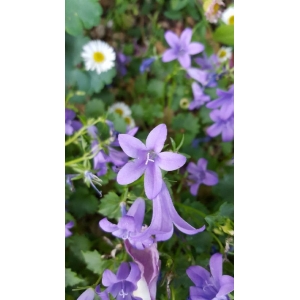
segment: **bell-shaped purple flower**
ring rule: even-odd
[[[210,118],[215,122],[214,124],[207,128],[207,134],[212,137],[214,137],[220,134],[222,134],[222,141],[224,142],[228,142],[233,140],[234,136],[234,114],[233,114],[228,118],[224,118],[220,110],[213,110],[210,114]]]
[[[183,68],[189,68],[191,65],[191,55],[197,54],[203,51],[205,47],[201,43],[195,42],[191,42],[192,34],[192,29],[186,28],[181,34],[181,36],[179,37],[171,31],[167,31],[165,34],[165,38],[167,42],[171,48],[165,51],[162,57],[162,62],[168,62],[177,59]]]
[[[229,300],[228,294],[234,290],[234,277],[227,275],[222,275],[222,267],[223,261],[221,253],[215,253],[210,259],[210,267],[211,275],[207,270],[200,266],[192,266],[188,268],[186,272],[188,276],[193,282],[196,286],[190,287],[190,300]]]
[[[137,264],[132,262],[128,263],[124,262],[120,265],[116,275],[109,270],[105,270],[102,277],[102,284],[108,288],[104,291],[108,294],[111,294],[115,299],[120,300],[142,300],[141,298],[133,296],[133,292],[137,289],[137,283],[141,278],[141,272]]]
[[[208,76],[208,72],[206,71],[201,70],[197,68],[192,67],[187,69],[187,74],[188,76],[202,84],[202,86],[205,86],[207,83],[209,79]]]
[[[155,58],[153,57],[149,58],[147,58],[143,60],[141,64],[139,69],[140,71],[140,73],[144,73],[145,71],[149,70],[149,68],[151,65],[155,60]]]
[[[191,102],[189,106],[189,110],[192,110],[200,107],[205,104],[205,102],[209,101],[211,97],[205,94],[204,95],[203,89],[195,81],[192,85],[193,94],[194,98],[192,102]]]
[[[125,240],[128,239],[131,244],[138,249],[143,249],[148,247],[153,244],[153,238],[147,236],[143,241],[142,239],[138,241],[133,240],[131,238],[142,232],[142,227],[145,211],[145,201],[141,198],[137,198],[130,208],[126,214],[125,204],[122,208],[122,216],[119,221],[117,225],[114,224],[107,220],[107,218],[102,219],[99,223],[99,227],[103,230],[107,232],[111,232],[115,236],[121,238]]]
[[[73,233],[68,229],[70,229],[74,227],[74,223],[75,222],[71,221],[66,224],[65,225],[65,238],[70,237]]]
[[[159,254],[157,248],[157,243],[152,244],[149,248],[141,250],[136,249],[130,244],[128,240],[124,241],[125,247],[127,252],[138,265],[141,271],[141,279],[137,282],[138,288],[134,293],[135,296],[143,296],[142,299],[145,300],[156,300],[157,281],[159,276],[160,268],[161,263],[159,259]]]
[[[203,158],[200,158],[197,163],[197,166],[194,162],[190,162],[187,167],[187,171],[189,172],[188,178],[189,182],[188,183],[190,186],[190,191],[192,195],[196,196],[200,185],[203,184],[210,186],[216,185],[218,182],[218,176],[215,172],[208,170],[207,169],[207,160]]]
[[[145,231],[139,235],[131,238],[134,240],[143,240],[148,237],[155,234],[155,241],[161,241],[168,240],[172,236],[174,228],[174,224],[178,229],[178,230],[186,234],[191,235],[201,232],[205,230],[205,225],[198,229],[197,230],[180,217],[175,208],[168,190],[166,185],[163,181],[161,192],[152,200],[153,204],[153,211],[151,223],[149,227]]]
[[[79,130],[82,126],[81,122],[74,120],[76,116],[76,113],[73,111],[69,109],[65,109],[65,135],[72,135],[75,131]]]
[[[199,57],[195,58],[195,62],[200,66],[202,70],[207,70],[211,72],[214,72],[220,64],[219,61],[218,56],[215,54],[213,54],[209,57],[207,56],[205,52],[203,52],[203,57]]]
[[[161,152],[163,148],[167,135],[167,128],[165,124],[160,124],[153,129],[149,134],[146,140],[146,145],[136,138],[126,134],[119,134],[118,139],[122,150],[130,157],[134,158],[134,160],[130,161],[122,167],[117,176],[117,182],[122,185],[130,184],[140,178],[145,172],[144,183],[146,196],[150,199],[154,199],[160,191],[163,183],[161,169],[167,171],[173,171],[183,166],[187,159],[181,154],[170,152]]]
[[[234,110],[234,85],[232,85],[229,89],[228,91],[217,89],[216,94],[217,92],[218,98],[210,102],[206,105],[207,108],[214,109],[221,107],[220,110],[220,114],[225,121],[227,119],[233,114]]]

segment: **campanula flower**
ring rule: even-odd
[[[149,68],[151,65],[155,60],[155,58],[153,57],[149,58],[147,58],[143,60],[141,64],[139,69],[140,71],[140,73],[144,73],[145,71],[149,70]]]
[[[100,298],[102,300],[109,300],[108,294],[104,291],[105,292],[101,292],[100,287],[98,284],[95,289],[95,291],[93,288],[89,288],[82,293],[77,300],[94,300],[95,294],[97,294]]]
[[[203,85],[204,87],[207,83],[209,79],[208,76],[208,72],[203,70],[201,70],[198,68],[197,68],[192,67],[187,69],[187,75],[191,78],[197,81]]]
[[[187,159],[181,154],[170,152],[161,152],[163,148],[167,135],[167,128],[165,124],[160,124],[153,129],[149,134],[146,140],[146,145],[136,138],[126,134],[119,134],[118,139],[122,150],[130,157],[134,158],[134,160],[130,161],[124,165],[117,175],[117,182],[122,185],[126,185],[135,181],[145,174],[144,180],[144,184],[146,196],[150,199],[153,199],[160,191],[163,183],[161,169],[167,171],[173,171],[183,166]]]
[[[65,225],[65,238],[70,237],[73,233],[68,229],[70,229],[74,227],[74,223],[75,222],[71,221],[66,224]]]
[[[203,89],[200,85],[195,82],[192,85],[193,94],[194,98],[192,102],[191,102],[189,106],[189,110],[192,110],[200,107],[205,104],[205,102],[209,101],[211,97],[205,94],[204,95]]]
[[[177,59],[183,68],[189,68],[191,65],[191,55],[197,54],[203,51],[205,47],[201,43],[195,42],[191,42],[192,34],[192,29],[186,28],[181,34],[181,36],[179,37],[171,31],[167,31],[165,34],[165,38],[167,42],[171,48],[165,51],[162,57],[162,62],[169,62]]]
[[[193,282],[195,286],[190,287],[190,300],[229,300],[228,294],[234,290],[234,277],[227,275],[222,275],[222,265],[223,263],[222,254],[216,253],[210,257],[210,267],[211,275],[207,270],[200,266],[192,266],[188,268],[186,272],[188,276]]]
[[[65,111],[65,135],[71,136],[74,132],[79,130],[82,126],[81,122],[74,120],[76,116],[76,113],[72,110],[66,108]]]

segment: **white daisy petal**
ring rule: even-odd
[[[227,60],[231,59],[232,55],[232,49],[229,47],[221,47],[218,52],[217,54],[219,62],[222,62],[220,63],[227,61]]]
[[[117,102],[108,108],[108,112],[114,112],[118,114],[124,118],[129,116],[131,115],[131,111],[129,107],[125,103],[121,102]]]
[[[225,24],[230,25],[234,25],[234,7],[232,6],[230,7],[229,7],[225,10],[224,11],[222,15],[222,20]]]

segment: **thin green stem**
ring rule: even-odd
[[[223,254],[224,252],[224,248],[221,242],[215,234],[211,232],[209,232],[214,239],[216,240],[220,247],[220,250]]]

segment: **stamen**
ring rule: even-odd
[[[127,294],[128,296],[128,294],[127,292],[126,294],[122,288],[121,292],[119,292],[119,295],[123,297],[124,299]]]
[[[147,160],[145,164],[146,166],[148,163],[148,161],[154,162],[154,160],[152,159],[150,159],[150,154],[148,151],[147,156]]]

